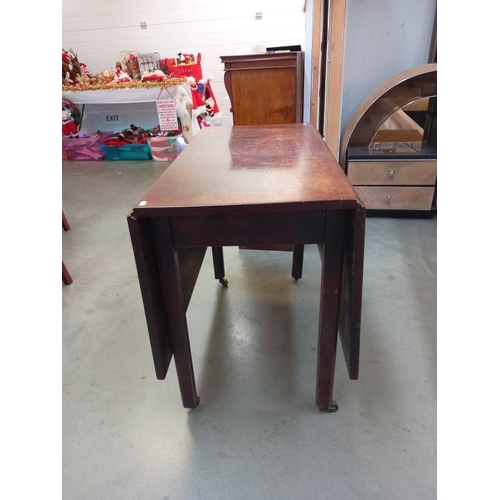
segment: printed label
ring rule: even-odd
[[[175,103],[173,99],[164,99],[156,101],[156,103],[160,128],[163,131],[172,131],[178,129],[178,125],[176,112],[175,107]]]

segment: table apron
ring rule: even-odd
[[[325,239],[325,211],[309,211],[305,212],[256,214],[207,215],[201,216],[169,216],[174,247],[230,246],[268,244],[302,244],[323,243]]]

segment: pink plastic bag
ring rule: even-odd
[[[100,146],[106,140],[113,136],[113,132],[98,132],[91,136],[74,138],[62,137],[62,160],[104,160],[104,154],[102,149]]]

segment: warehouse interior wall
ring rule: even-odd
[[[223,81],[223,66],[219,56],[265,51],[267,46],[298,45],[304,47],[305,23],[304,0],[248,0],[244,2],[236,2],[232,0],[187,0],[183,2],[167,2],[163,0],[145,0],[138,2],[131,0],[62,0],[62,44],[65,49],[73,49],[93,73],[106,69],[113,71],[122,51],[150,52],[159,51],[162,58],[176,56],[179,52],[203,55],[201,61],[204,77],[213,77],[211,85],[221,112],[222,125],[232,125],[232,116],[230,112],[230,103]],[[146,23],[146,29],[140,28],[141,21]]]
[[[141,2],[130,0],[62,0],[62,44],[65,49],[72,48],[93,72],[112,70],[122,51],[158,51],[162,57],[173,57],[180,52],[201,53],[204,76],[213,78],[212,85],[221,113],[222,125],[232,125],[229,99],[223,83],[223,66],[219,56],[254,52],[276,45],[301,45],[305,51],[305,109],[310,101],[310,61],[312,26],[312,0],[249,0],[241,3],[228,0],[189,0],[175,4],[161,0],[145,0]],[[437,0],[423,0],[419,2],[408,0],[382,0],[378,2],[347,0],[341,122],[342,133],[350,118],[364,98],[387,79],[400,72],[427,62]],[[141,29],[141,21],[146,23],[146,29]],[[304,117],[307,122],[309,114],[307,109]]]
[[[436,0],[423,0],[416,2],[409,0],[380,0],[376,2],[359,0],[347,0],[347,6],[343,71],[341,122],[341,135],[353,114],[368,95],[388,79],[401,72],[428,62],[429,51],[434,23]]]

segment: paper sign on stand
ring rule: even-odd
[[[175,102],[173,98],[166,98],[168,99],[157,100],[156,103],[158,113],[160,129],[163,131],[168,131],[177,130],[178,128],[177,114],[176,113]]]

